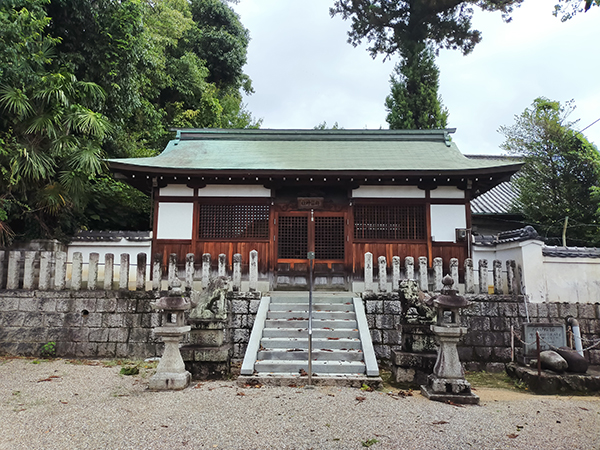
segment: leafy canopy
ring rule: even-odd
[[[403,60],[395,66],[396,76],[391,76],[391,93],[386,99],[385,103],[388,114],[386,119],[391,129],[425,129],[446,128],[448,118],[448,111],[442,104],[441,98],[438,94],[439,82],[439,69],[435,64],[433,51],[426,47],[417,57]]]
[[[79,228],[112,229],[148,228],[150,205],[147,197],[116,181],[105,172],[104,157],[151,156],[162,150],[170,136],[172,127],[200,127],[243,128],[260,126],[242,102],[242,91],[252,92],[251,80],[243,73],[249,36],[232,9],[222,0],[5,0],[0,3],[0,188],[0,246],[5,245],[16,235],[21,238],[68,238]]]
[[[568,217],[568,226],[567,237],[569,243],[575,245],[600,245],[600,223],[598,213],[599,200],[596,193],[600,185],[600,155],[597,148],[580,133],[573,129],[574,123],[567,119],[575,107],[572,101],[564,104],[544,98],[538,98],[520,115],[515,117],[515,125],[502,127],[498,130],[506,136],[502,148],[510,153],[521,156],[525,163],[515,181],[519,194],[517,207],[522,211],[526,219],[538,227],[539,231],[557,244],[562,242],[560,238],[566,217]]]

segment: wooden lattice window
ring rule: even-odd
[[[344,217],[315,217],[315,255],[316,259],[344,259],[344,249],[345,245],[344,232]]]
[[[202,239],[269,239],[269,205],[237,204],[202,204],[200,207],[199,230],[199,237]]]
[[[426,239],[426,222],[425,205],[393,205],[389,206],[385,205],[355,205],[354,210],[354,239],[361,239],[384,240],[422,240]]]
[[[278,228],[278,257],[281,259],[306,259],[308,247],[308,217],[304,216],[280,216]]]

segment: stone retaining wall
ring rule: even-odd
[[[56,356],[65,357],[100,358],[139,358],[157,356],[162,353],[161,341],[153,336],[152,329],[159,324],[159,315],[151,310],[150,304],[160,294],[149,292],[108,291],[0,291],[0,355],[39,356],[42,348],[47,343],[56,342]]]
[[[467,370],[492,370],[502,368],[511,358],[511,325],[519,335],[526,318],[525,305],[521,296],[503,295],[465,295],[474,305],[462,312],[461,325],[467,327],[468,331],[458,346],[459,355]],[[374,346],[378,358],[385,366],[393,360],[395,352],[435,353],[436,349],[433,338],[428,325],[416,325],[404,323],[402,313],[403,303],[398,293],[364,293],[363,299]],[[579,320],[584,349],[590,344],[585,341],[600,340],[600,304],[578,303],[527,303],[531,322],[565,323],[567,317],[574,317]],[[586,356],[591,364],[600,364],[600,346],[586,352]],[[515,340],[515,347],[520,347],[520,343]]]
[[[150,304],[165,293],[153,292],[119,291],[39,291],[6,290],[0,292],[0,355],[25,356],[39,356],[42,348],[48,342],[56,342],[56,356],[90,358],[144,358],[162,355],[162,341],[153,335],[152,329],[160,323],[160,315],[152,310]],[[224,343],[233,343],[233,359],[243,359],[260,300],[260,292],[230,293],[232,297],[228,300],[229,320],[225,327]],[[188,343],[184,338],[183,344]]]
[[[92,358],[137,358],[159,356],[162,352],[162,342],[153,336],[152,328],[159,325],[160,315],[151,310],[150,303],[162,295],[158,292],[112,291],[40,291],[0,290],[0,355],[39,356],[42,346],[49,342],[56,342],[56,356]],[[495,295],[468,295],[467,299],[474,304],[462,314],[462,325],[470,329],[459,345],[459,355],[468,370],[494,370],[510,360],[510,325],[519,333],[526,316],[522,297]],[[366,293],[363,298],[376,354],[384,367],[394,359],[394,352],[435,353],[435,345],[426,325],[403,324],[403,305],[398,293]],[[233,345],[232,359],[237,360],[243,359],[260,301],[260,292],[238,293],[231,292],[228,301],[229,319],[224,331],[224,342]],[[583,339],[600,340],[600,304],[552,303],[528,303],[529,314],[532,322],[564,323],[565,318],[571,316],[578,319]],[[591,364],[600,364],[600,346],[585,353]],[[590,345],[584,341],[583,347]]]

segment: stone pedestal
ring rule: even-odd
[[[426,385],[421,385],[421,391],[424,396],[431,400],[446,402],[450,401],[455,403],[464,404],[479,404],[479,397],[472,393],[470,385],[464,378],[464,372],[458,356],[457,344],[460,339],[468,330],[463,327],[453,327],[432,325],[431,328],[438,340],[440,346],[438,352],[436,363],[434,367],[433,374],[429,375]]]
[[[190,343],[180,348],[187,368],[191,372],[194,379],[225,379],[229,376],[232,353],[232,348],[231,344],[224,343],[225,322],[216,320],[198,320],[190,319],[191,329],[189,342]]]
[[[179,344],[184,334],[190,331],[191,326],[183,326],[181,327],[159,327],[155,329],[155,334],[162,337],[165,344],[164,352],[161,358],[156,373],[149,379],[149,389],[154,390],[180,390],[185,388],[190,384],[191,374],[185,369],[185,365],[179,349]]]

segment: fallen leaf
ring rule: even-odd
[[[516,438],[517,436],[518,438],[518,434],[513,433],[506,436],[512,439]]]
[[[245,396],[245,393],[243,392],[237,392],[237,394],[235,395],[240,396]]]
[[[449,422],[441,420],[441,421],[432,422],[433,425],[435,425],[448,424]]]
[[[301,368],[299,371],[300,376],[307,376],[308,374],[305,370]]]
[[[458,407],[464,407],[464,405],[456,403],[452,401],[448,400],[447,403],[447,404]]]
[[[359,403],[363,402],[365,399],[366,401],[366,397],[358,396],[357,395],[356,399]]]
[[[201,383],[199,383],[195,385],[194,388],[194,389],[198,389],[202,387],[204,385]]]

